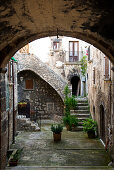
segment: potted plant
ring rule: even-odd
[[[19,150],[15,150],[17,151],[13,153],[9,159],[9,166],[17,166],[18,161],[20,157],[20,155],[22,151],[22,149],[17,149]]]
[[[56,125],[51,125],[51,130],[53,133],[54,141],[61,141],[61,133],[63,129],[63,126],[60,124],[54,124]]]
[[[97,122],[90,118],[91,119],[86,119],[88,120],[83,121],[83,129],[86,133],[87,131],[88,137],[89,138],[95,138],[95,132],[97,129]]]
[[[71,129],[75,127],[78,126],[78,120],[75,116],[71,115],[67,115],[69,116],[64,116],[63,118],[63,122],[67,129],[68,130],[73,130]]]

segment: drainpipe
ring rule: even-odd
[[[15,101],[14,100],[15,95],[14,91],[15,93],[14,86],[14,63],[12,59],[12,76],[13,90],[13,143],[15,143]]]

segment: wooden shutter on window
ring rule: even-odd
[[[109,60],[105,55],[105,79],[109,79]]]
[[[95,67],[93,70],[93,84],[95,84]]]
[[[25,80],[25,88],[28,89],[33,89],[33,79],[28,79],[30,80]]]

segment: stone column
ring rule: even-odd
[[[8,145],[8,116],[6,112],[6,95],[5,80],[5,74],[7,70],[7,69],[0,68],[0,169],[4,169],[4,168],[6,164],[7,149]]]
[[[112,74],[112,99],[111,106],[112,110],[111,108],[112,121],[111,123],[112,125],[112,152],[113,164],[114,167],[114,64],[112,68],[111,68],[113,76]]]

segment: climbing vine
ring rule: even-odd
[[[83,56],[81,60],[81,73],[84,77],[87,71],[87,56]]]

